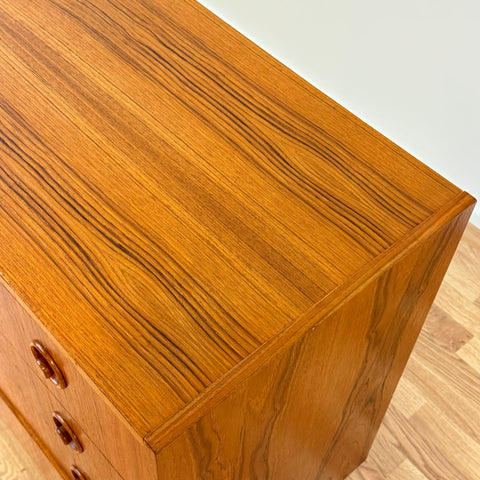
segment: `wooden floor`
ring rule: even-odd
[[[442,286],[379,432],[368,459],[348,480],[480,480],[480,230],[473,226],[469,225]],[[9,428],[5,412],[0,410],[2,417],[0,421],[0,480],[58,480],[58,476],[48,472],[44,465],[40,471],[32,461],[29,454],[18,444]]]

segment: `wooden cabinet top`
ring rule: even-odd
[[[423,233],[427,225],[474,200],[307,83],[194,1],[164,0],[87,1],[61,0],[7,0],[0,4],[0,270],[7,283],[139,434],[171,430],[180,418],[195,417],[207,403],[219,398],[269,357],[311,327],[313,315],[332,310]]]

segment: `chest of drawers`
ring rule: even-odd
[[[366,456],[427,313],[472,210],[474,200],[343,109],[193,1],[153,0],[98,1],[50,0],[14,0],[0,4],[0,396],[66,480],[246,480],[341,479],[354,469]]]

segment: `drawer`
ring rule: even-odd
[[[70,472],[73,465],[89,480],[121,480],[120,476],[108,461],[87,436],[78,422],[32,373],[25,363],[9,344],[3,341],[0,351],[0,387],[9,404],[13,405],[16,415],[33,430],[43,446],[62,469],[67,478],[77,478]],[[70,446],[63,443],[62,436],[67,440],[74,439],[83,451],[79,453]],[[54,412],[57,416],[54,420]]]
[[[135,435],[121,418],[115,414],[111,406],[107,405],[81,373],[59,344],[37,324],[32,315],[19,303],[5,286],[0,283],[0,330],[11,344],[28,369],[29,383],[41,386],[48,390],[49,398],[64,406],[71,416],[81,422],[80,428],[105,456],[122,476],[128,480],[132,479],[141,480],[154,478],[156,469],[154,453],[141,441],[141,437]],[[32,352],[31,345],[36,340],[48,353],[65,379],[66,387],[62,389],[50,380],[46,379]],[[52,418],[48,418],[49,426]]]

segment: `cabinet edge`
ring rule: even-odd
[[[316,303],[287,327],[252,353],[183,408],[168,419],[145,435],[144,440],[148,447],[157,453],[230,393],[236,386],[244,381],[259,368],[299,340],[308,330],[318,324],[318,317],[326,318],[337,310],[368,284],[384,272],[445,225],[461,215],[462,221],[458,223],[458,228],[464,231],[476,203],[475,198],[463,191],[395,243],[360,269],[320,301]]]

